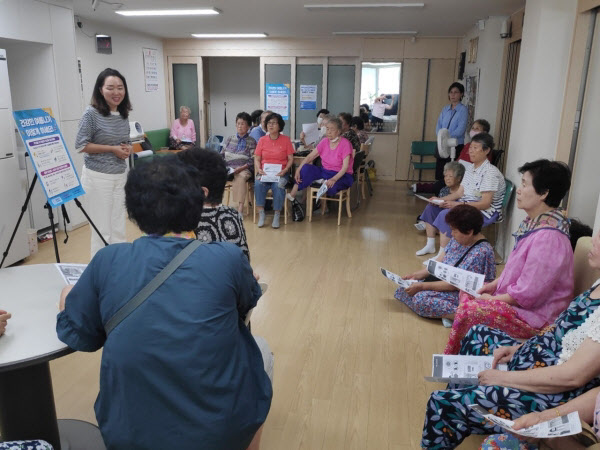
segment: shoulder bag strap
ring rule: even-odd
[[[458,267],[472,249],[478,245],[483,242],[487,242],[487,239],[481,239],[477,241],[461,256],[461,258],[455,263],[454,267]]]
[[[117,311],[107,322],[104,327],[107,337],[115,327],[116,327],[129,315],[137,308],[179,267],[203,242],[194,240],[184,247],[171,261],[164,269],[160,272],[130,300]]]
[[[457,111],[456,107],[453,111],[453,112],[449,121],[446,127],[446,129],[449,129],[451,123]]]

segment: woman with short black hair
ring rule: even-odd
[[[272,113],[267,116],[265,120],[267,127],[268,134],[260,138],[255,153],[255,172],[256,176],[255,187],[255,196],[256,206],[259,212],[258,227],[263,227],[265,222],[265,213],[264,209],[267,193],[270,189],[273,194],[273,205],[274,215],[272,223],[272,228],[280,228],[280,213],[285,201],[285,187],[289,180],[289,170],[293,163],[294,148],[289,137],[281,134],[284,128],[285,123],[281,115],[277,113]],[[264,168],[264,164],[273,164],[278,165],[282,168],[276,175],[280,180],[276,182],[269,181],[265,182],[261,181],[262,176],[266,175]]]
[[[249,114],[245,112],[239,112],[236,117],[236,135],[228,137],[222,149],[222,155],[225,160],[232,182],[232,186],[233,200],[239,212],[243,215],[243,209],[247,194],[247,184],[253,175],[253,158],[256,147],[256,141],[249,134],[249,132],[252,120]]]
[[[158,159],[130,171],[125,189],[128,217],[147,235],[129,243],[113,245],[101,249],[87,267],[78,281],[61,301],[57,324],[57,336],[73,350],[93,352],[103,347],[99,392],[95,407],[97,421],[107,448],[118,449],[173,448],[174,441],[179,449],[245,450],[257,436],[270,408],[272,389],[259,346],[242,320],[250,309],[256,306],[261,290],[242,251],[230,242],[211,242],[198,246],[148,297],[111,331],[108,325],[115,313],[119,311],[193,241],[169,235],[192,231],[201,219],[205,195],[196,169],[172,157]],[[264,356],[272,360],[272,355],[267,351]]]
[[[518,339],[526,339],[536,334],[555,319],[567,306],[574,290],[574,258],[570,240],[570,224],[565,211],[559,208],[560,203],[570,187],[571,173],[567,165],[561,162],[542,159],[522,165],[518,170],[522,174],[521,183],[517,190],[517,207],[525,211],[527,216],[514,235],[516,242],[500,277],[483,287],[478,298],[462,295],[445,352],[451,355],[458,352],[461,340],[472,326],[482,324],[501,330]]]
[[[484,274],[487,282],[491,281],[496,277],[496,272],[493,248],[481,233],[483,218],[480,212],[474,207],[467,204],[453,207],[444,218],[451,229],[452,237],[448,244],[434,260],[472,272]],[[452,319],[458,306],[459,300],[459,289],[446,282],[439,280],[428,280],[429,274],[426,268],[403,277],[406,279],[419,280],[419,282],[412,284],[407,288],[398,288],[394,297],[405,304],[417,314],[423,317],[434,318]]]
[[[194,229],[194,235],[190,234],[188,238],[196,238],[203,242],[219,241],[224,242],[230,242],[238,246],[250,261],[250,255],[241,213],[233,208],[222,204],[222,200],[227,177],[227,169],[223,160],[217,153],[211,150],[196,147],[178,153],[177,157],[184,163],[197,169],[196,178],[197,183],[205,189],[206,198],[204,202],[201,219]]]
[[[365,126],[364,122],[362,118],[358,116],[353,116],[351,122],[351,129],[357,134],[359,141],[361,145],[367,141],[369,137],[368,133],[364,130]]]

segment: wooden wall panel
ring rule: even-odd
[[[425,140],[436,140],[437,138],[435,133],[436,123],[442,108],[449,103],[447,94],[448,88],[454,80],[455,59],[430,59],[429,81],[426,110],[425,131]]]
[[[402,68],[401,102],[399,124],[399,128],[396,163],[396,180],[403,180],[407,179],[410,156],[410,146],[412,141],[418,140],[422,140],[424,119],[425,97],[427,81],[427,77],[428,59],[405,59]]]

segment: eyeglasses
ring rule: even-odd
[[[266,124],[268,125],[279,125],[279,122],[277,121],[271,121]]]

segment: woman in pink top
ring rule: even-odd
[[[192,147],[196,141],[196,135],[194,123],[192,119],[190,119],[191,111],[189,107],[185,106],[181,106],[179,119],[175,120],[172,125],[169,138],[169,149],[182,149]]]
[[[316,180],[323,179],[328,188],[327,195],[334,196],[341,190],[349,188],[353,183],[353,149],[350,141],[345,138],[341,137],[342,129],[342,124],[340,119],[336,117],[330,117],[326,126],[326,138],[321,140],[315,149],[305,157],[295,172],[295,184],[288,196],[295,211],[302,208],[295,198],[297,192],[309,186]],[[320,155],[322,168],[311,164]],[[298,214],[294,213],[294,218],[303,217],[304,213]]]
[[[515,234],[516,242],[500,277],[481,288],[477,299],[462,293],[445,353],[450,354],[458,353],[462,339],[473,325],[482,324],[502,330],[514,338],[526,339],[536,334],[553,321],[567,306],[572,297],[574,286],[574,258],[569,236],[569,220],[559,205],[570,186],[571,170],[563,163],[542,159],[524,165],[518,170],[522,175],[521,185],[517,190],[517,206],[526,212],[527,216]]]

